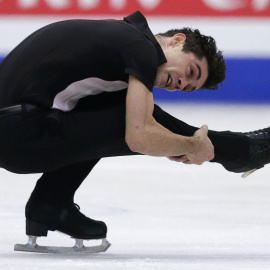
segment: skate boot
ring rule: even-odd
[[[268,128],[262,129],[250,132],[242,133],[251,139],[250,140],[250,163],[248,164],[246,172],[242,175],[242,177],[246,177],[258,169],[262,168],[266,164],[270,163],[270,127]]]
[[[104,222],[91,219],[82,214],[78,205],[74,204],[63,207],[59,207],[53,206],[46,202],[38,201],[30,198],[27,204],[25,213],[26,217],[26,233],[29,237],[29,242],[25,245],[15,245],[15,250],[36,252],[49,253],[65,253],[78,252],[93,253],[105,251],[109,248],[110,244],[106,239],[107,227]],[[55,247],[50,247],[40,246],[36,244],[36,237],[47,236],[48,231],[58,231],[68,235],[76,239],[76,243],[73,248]],[[102,244],[99,246],[95,246],[85,247],[83,244],[83,240],[92,240],[95,239],[102,239]]]
[[[221,164],[229,171],[237,173],[244,173],[242,176],[243,178],[249,176],[250,174],[263,167],[270,162],[270,127],[268,128],[262,129],[250,132],[240,133],[236,133],[242,136],[246,136],[248,139],[249,149],[249,153],[246,158],[242,159],[238,159],[230,161],[226,161],[225,163]]]

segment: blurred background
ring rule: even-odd
[[[224,53],[228,67],[227,78],[218,91],[210,91],[204,90],[191,93],[177,93],[169,94],[165,91],[153,91],[157,101],[174,102],[188,102],[235,103],[270,104],[270,0],[148,0],[0,0],[0,58],[3,59],[7,53],[29,34],[42,26],[55,21],[76,18],[98,19],[107,18],[120,19],[127,15],[139,10],[145,15],[154,34],[165,31],[171,28],[191,27],[200,29],[203,34],[212,36],[216,39],[218,47]]]

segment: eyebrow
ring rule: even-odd
[[[199,71],[197,78],[198,81],[201,77],[201,69],[199,65],[197,63],[196,65]]]

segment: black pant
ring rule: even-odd
[[[65,112],[54,110],[12,114],[0,117],[0,166],[15,173],[44,173],[37,183],[33,195],[56,204],[64,204],[72,202],[74,193],[101,157],[133,155],[137,153],[130,151],[125,142],[125,91],[111,94],[107,93],[83,99],[73,111]],[[249,157],[249,146],[248,139],[239,133],[209,131],[209,137],[215,146],[215,159],[211,162],[217,162],[232,170],[242,166]],[[153,117],[162,125],[175,133],[191,137],[198,128],[190,126],[165,112],[155,104]]]

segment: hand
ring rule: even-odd
[[[195,164],[199,165],[206,161],[211,161],[214,157],[214,148],[210,140],[207,135],[208,133],[208,126],[204,125],[194,133],[193,137],[191,137],[192,149],[190,152],[185,155],[177,157],[169,157],[170,160],[180,162],[187,164]]]

